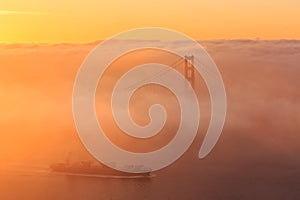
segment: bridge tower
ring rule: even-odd
[[[195,80],[194,75],[194,56],[192,55],[190,56],[185,56],[184,59],[184,73],[185,77],[190,83],[193,88],[194,88],[194,78]]]

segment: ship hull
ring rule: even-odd
[[[150,173],[137,173],[139,174],[133,173],[129,173],[120,171],[104,166],[91,166],[85,167],[87,166],[73,165],[69,165],[62,163],[57,163],[59,164],[54,164],[50,166],[51,171],[53,172],[69,174],[76,175],[76,174],[80,175],[103,176],[120,176],[131,177],[129,176],[136,177],[136,176],[143,177],[150,177]]]

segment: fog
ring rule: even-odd
[[[300,94],[299,89],[300,81],[299,77],[300,71],[300,41],[292,40],[278,40],[274,41],[254,40],[208,40],[199,42],[208,52],[216,63],[223,77],[227,94],[227,116],[223,132],[220,139],[211,154],[205,159],[210,166],[212,163],[224,166],[247,165],[255,166],[257,165],[298,168],[300,163],[298,157],[300,149]],[[63,161],[70,151],[74,160],[92,159],[79,140],[72,117],[72,90],[77,71],[87,55],[99,42],[87,44],[59,44],[55,45],[39,44],[0,44],[0,108],[1,112],[0,121],[0,160],[6,162],[46,164]],[[183,160],[192,160],[197,159],[197,154],[203,138],[209,117],[209,112],[202,118],[204,122],[195,141]],[[210,105],[203,102],[203,106]]]

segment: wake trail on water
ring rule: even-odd
[[[128,176],[124,175],[112,175],[90,174],[74,173],[58,172],[52,172],[48,165],[46,164],[21,163],[6,162],[3,162],[1,163],[0,164],[0,173],[5,174],[11,174],[27,176],[54,176],[52,175],[58,176],[79,177],[95,178],[99,178],[124,179],[147,179],[155,177],[154,173],[148,176],[138,175],[140,174]]]

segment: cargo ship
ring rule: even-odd
[[[68,162],[62,163],[57,163],[50,165],[51,172],[62,173],[66,175],[78,175],[82,176],[101,177],[111,177],[124,178],[128,177],[137,178],[147,178],[151,177],[151,173],[150,172],[144,173],[129,173],[116,170],[109,167],[100,163],[95,163],[88,161],[79,161],[81,162],[69,163]]]

